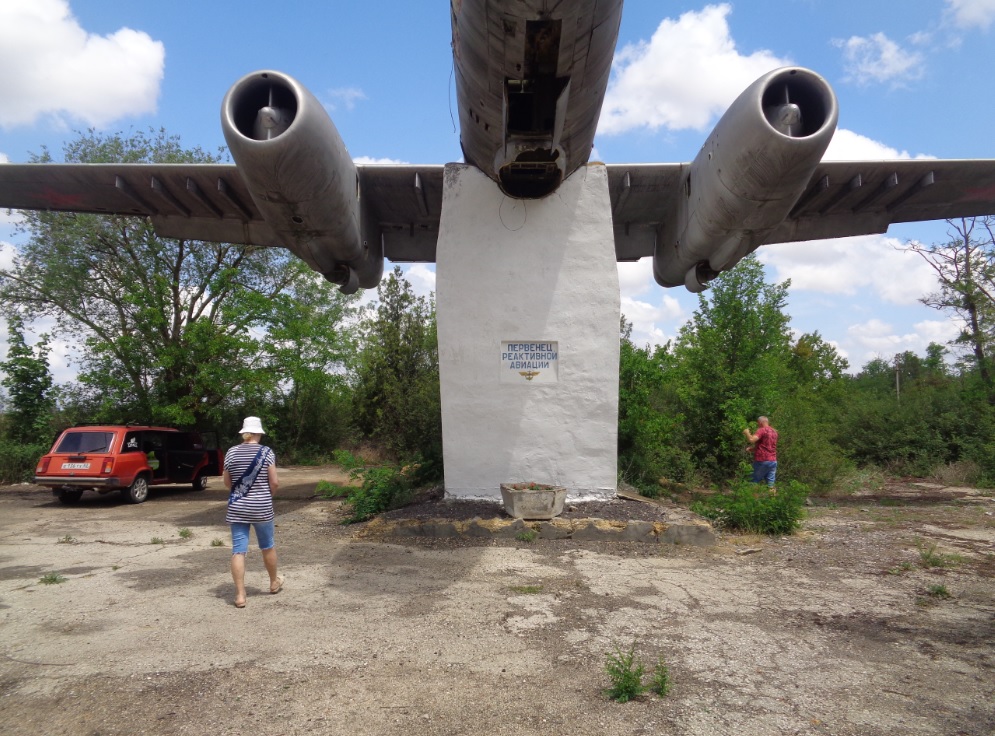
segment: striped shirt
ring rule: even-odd
[[[275,516],[268,476],[268,467],[276,463],[275,455],[270,448],[254,443],[244,443],[230,448],[225,455],[224,466],[230,476],[233,483],[243,476],[261,447],[263,454],[262,465],[248,493],[244,496],[228,506],[225,523],[253,523],[273,520]]]

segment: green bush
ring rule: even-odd
[[[363,461],[352,453],[343,449],[335,449],[332,453],[332,458],[333,462],[341,467],[345,470],[352,471],[364,466]]]
[[[796,481],[781,484],[775,492],[763,485],[740,481],[730,492],[701,499],[691,504],[691,510],[713,521],[724,528],[769,535],[790,534],[796,529],[804,515],[804,504],[808,494],[808,487]]]
[[[404,504],[411,497],[412,485],[411,480],[398,467],[384,466],[352,471],[353,478],[362,478],[362,486],[352,489],[346,499],[346,503],[352,508],[352,514],[344,523],[354,523],[368,520],[378,514]]]
[[[805,484],[817,495],[826,495],[836,486],[840,479],[852,471],[852,463],[844,457],[839,448],[819,437],[801,436],[784,442],[778,453],[778,473],[783,472]]]
[[[348,495],[351,489],[338,483],[322,480],[316,484],[315,490],[315,494],[326,499],[343,497]]]
[[[33,478],[37,462],[50,448],[50,444],[22,444],[5,441],[0,441],[0,483],[7,484],[26,482],[30,482]]]

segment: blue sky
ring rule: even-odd
[[[224,145],[218,118],[223,94],[242,75],[265,67],[295,76],[326,105],[354,159],[438,164],[460,159],[450,45],[449,5],[445,0],[345,2],[202,2],[143,3],[123,0],[0,0],[0,161],[20,162],[47,145],[58,160],[63,142],[88,126],[111,132],[163,127],[188,145],[213,150]],[[840,128],[828,155],[835,158],[995,158],[991,69],[995,71],[995,0],[922,0],[902,4],[851,0],[760,0],[720,3],[626,0],[613,77],[595,144],[598,158],[611,163],[690,161],[726,106],[760,73],[791,62],[820,72],[836,90],[840,106]],[[909,239],[940,243],[948,239],[945,223],[896,226],[885,236],[764,247],[760,252],[772,280],[792,279],[788,312],[797,331],[820,331],[858,368],[868,360],[949,340],[959,329],[948,315],[921,306],[916,300],[934,287],[930,270],[919,258],[894,249]],[[619,267],[624,312],[635,324],[636,341],[659,343],[674,337],[696,307],[697,298],[681,289],[662,290],[653,283],[649,258]],[[0,215],[0,263],[8,263],[13,240],[9,218]],[[419,290],[432,290],[435,277],[431,267],[413,266],[408,276]],[[53,366],[58,380],[70,377],[70,346],[60,342]]]

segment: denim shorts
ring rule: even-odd
[[[250,526],[254,528],[259,549],[264,551],[274,547],[274,520],[266,522],[247,523],[237,522],[230,522],[232,539],[233,554],[245,554],[248,550]]]
[[[773,486],[775,482],[777,466],[777,461],[753,461],[753,470],[752,483],[759,483],[766,482],[768,486]]]

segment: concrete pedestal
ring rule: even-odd
[[[447,165],[437,252],[437,300],[446,496],[500,500],[500,483],[534,482],[567,487],[569,500],[609,498],[616,490],[620,302],[606,169],[602,165],[588,164],[569,178],[553,195],[541,200],[517,200],[506,197],[496,185],[472,166]]]

